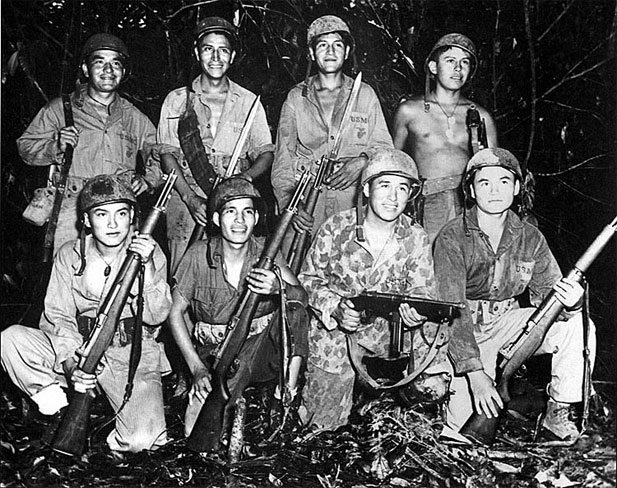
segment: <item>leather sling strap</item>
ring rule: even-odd
[[[358,375],[370,386],[376,390],[380,391],[397,389],[405,386],[418,377],[431,363],[436,356],[439,348],[446,344],[447,340],[446,330],[448,326],[448,321],[442,321],[439,325],[437,332],[428,352],[415,370],[396,383],[391,385],[383,385],[374,380],[368,373],[362,361],[364,355],[359,345],[355,334],[346,334],[347,342],[351,362]]]
[[[178,134],[180,145],[188,164],[190,170],[196,182],[206,195],[210,195],[216,180],[217,174],[210,162],[202,141],[199,128],[199,122],[192,103],[193,99],[193,91],[187,86],[186,103],[185,111],[180,116],[178,124]]]
[[[73,158],[74,147],[67,143],[60,172],[60,177],[57,184],[51,215],[46,228],[43,247],[43,263],[51,262],[53,257],[54,241],[59,215],[66,190],[68,177]],[[65,121],[65,126],[69,127],[74,125],[73,115],[70,97],[68,94],[62,94],[62,102]]]

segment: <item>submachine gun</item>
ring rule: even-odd
[[[498,376],[497,390],[505,405],[510,401],[510,395],[508,389],[508,384],[511,378],[520,367],[538,348],[544,339],[545,335],[564,309],[564,305],[557,299],[554,290],[551,290],[534,313],[528,320],[525,327],[516,340],[500,352],[501,358],[498,368]],[[585,280],[584,274],[617,231],[617,217],[605,227],[575,264],[573,269],[568,273],[567,277],[582,284]],[[494,440],[500,417],[489,418],[481,413],[474,412],[463,426],[460,432],[467,437],[482,444],[491,445]],[[589,364],[586,370],[590,373]]]
[[[208,395],[197,418],[196,422],[187,441],[188,447],[194,451],[201,452],[212,452],[218,449],[225,420],[225,412],[230,398],[235,398],[241,395],[248,380],[244,381],[238,381],[232,393],[229,389],[228,381],[234,374],[234,363],[248,336],[251,323],[262,296],[251,291],[246,287],[243,292],[229,324],[225,339],[216,356],[213,367],[212,390]],[[309,172],[305,171],[302,175],[299,183],[290,202],[281,217],[276,230],[269,240],[256,267],[271,270],[274,266],[274,260],[281,246],[288,227],[302,200],[311,178]]]
[[[139,254],[128,250],[128,254],[109,291],[96,318],[88,340],[83,345],[78,368],[87,373],[94,374],[100,361],[111,343],[133,284],[138,275],[141,265],[141,260]],[[90,391],[83,393],[75,391],[52,442],[52,449],[57,452],[73,456],[79,456],[84,452],[87,441],[87,429],[94,393]],[[177,176],[173,171],[167,176],[167,180],[157,201],[141,228],[139,233],[146,234],[152,234],[160,216],[165,212],[167,203]]]
[[[362,356],[357,344],[354,333],[347,336],[351,360],[360,378],[368,385],[376,390],[386,390],[401,389],[417,378],[431,363],[435,357],[440,347],[444,346],[447,340],[446,329],[454,318],[460,314],[460,310],[465,309],[465,304],[458,302],[439,301],[426,298],[366,291],[359,295],[348,299],[353,303],[355,309],[361,312],[361,322],[369,322],[375,317],[383,317],[389,319],[391,329],[390,338],[389,355],[387,359],[370,356]],[[420,314],[425,316],[429,322],[437,324],[436,332],[427,352],[418,365],[414,364],[413,350],[407,355],[403,353],[403,343],[404,327],[398,309],[402,303],[406,303]],[[374,376],[383,376],[379,373],[385,373],[389,381],[375,381]]]

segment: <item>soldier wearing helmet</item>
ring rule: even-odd
[[[256,267],[264,249],[265,239],[254,237],[253,232],[261,214],[258,208],[262,198],[253,183],[241,176],[234,176],[217,185],[209,200],[211,220],[218,231],[210,233],[207,240],[197,242],[187,250],[174,276],[173,303],[169,318],[172,333],[185,360],[192,377],[192,385],[189,395],[189,403],[185,415],[185,434],[189,435],[205,400],[211,389],[211,374],[209,357],[224,339],[231,319],[246,288],[260,296],[258,308],[252,320],[249,337],[239,354],[239,369],[230,381],[229,387],[232,391],[238,384],[241,389],[252,383],[274,380],[279,369],[279,334],[281,309],[287,310],[293,342],[289,367],[289,385],[291,392],[295,394],[301,365],[307,356],[307,336],[306,293],[279,253],[274,260],[279,272]],[[285,291],[286,306],[280,305],[283,286]],[[186,321],[189,309],[195,323]],[[257,337],[268,337],[264,341]]]
[[[56,98],[40,110],[21,137],[17,141],[20,154],[26,164],[34,166],[45,166],[62,163],[68,145],[74,147],[74,152],[55,234],[54,247],[56,251],[65,242],[78,237],[79,217],[77,207],[77,197],[86,182],[98,174],[120,174],[131,186],[136,195],[157,186],[161,178],[160,166],[149,158],[155,139],[155,128],[149,118],[127,100],[119,95],[118,88],[126,76],[129,68],[129,52],[124,42],[116,36],[106,33],[98,33],[90,37],[83,46],[80,61],[80,71],[85,80],[67,100],[75,123],[69,126],[65,121],[62,98]],[[145,174],[137,174],[136,169],[139,154],[145,163]]]
[[[583,289],[576,281],[563,277],[560,269],[542,234],[535,225],[521,220],[511,208],[514,200],[521,190],[522,175],[519,162],[513,154],[502,148],[487,148],[476,153],[467,164],[464,180],[465,193],[473,203],[471,209],[445,225],[435,241],[435,271],[442,299],[467,303],[460,317],[454,319],[449,354],[455,375],[451,386],[452,394],[448,407],[444,436],[460,438],[458,432],[474,410],[493,418],[504,404],[494,386],[498,352],[517,338],[535,309],[552,289],[567,311],[551,328],[536,353],[552,353],[551,380],[547,390],[549,397],[546,414],[543,424],[548,437],[564,440],[577,438],[578,430],[569,413],[582,398],[584,345],[581,308]],[[531,307],[522,308],[517,299],[525,290],[529,292]],[[592,364],[595,351],[595,338],[592,331],[592,339],[589,344]]]
[[[150,235],[135,232],[134,217],[136,201],[134,193],[121,177],[110,175],[99,175],[86,182],[79,198],[84,224],[88,231],[84,238],[66,242],[58,251],[55,257],[45,300],[45,309],[38,328],[15,325],[2,332],[1,345],[2,364],[15,384],[31,397],[43,415],[61,415],[60,410],[67,405],[67,389],[85,393],[99,385],[117,414],[115,426],[107,437],[107,444],[113,452],[134,452],[159,448],[167,441],[160,373],[167,371],[165,356],[157,339],[160,324],[167,318],[171,305],[171,294],[167,279],[167,261],[161,249]],[[122,312],[111,344],[107,349],[96,374],[85,373],[78,366],[80,351],[95,325],[95,320],[129,252],[137,253],[143,264],[143,307],[138,306],[140,286],[136,283]],[[141,337],[141,358],[133,380],[133,390],[128,402],[121,408],[125,391],[135,328],[140,327],[144,325]],[[141,317],[137,316],[139,308],[143,309]]]
[[[225,19],[218,17],[207,17],[199,22],[194,32],[194,56],[200,67],[200,74],[187,86],[176,89],[168,94],[162,106],[157,133],[157,152],[166,171],[176,169],[178,177],[167,211],[167,234],[172,273],[176,268],[186,250],[189,239],[196,224],[207,226],[207,194],[210,190],[208,179],[201,176],[204,163],[212,175],[224,176],[256,95],[228,78],[228,72],[235,61],[238,43],[237,28]],[[233,174],[241,174],[251,181],[268,172],[272,163],[274,146],[263,106],[258,102],[257,111],[248,136],[240,149],[240,155]]]
[[[390,327],[385,317],[373,317],[365,321],[349,299],[367,291],[431,298],[436,298],[436,284],[434,279],[432,256],[426,232],[404,212],[407,203],[419,190],[418,172],[414,160],[404,152],[389,148],[382,148],[373,152],[361,177],[361,190],[367,201],[366,206],[342,211],[329,218],[320,228],[308,253],[299,278],[309,295],[309,304],[313,312],[309,334],[309,349],[311,353],[307,368],[307,381],[303,394],[303,404],[307,410],[300,411],[304,421],[312,423],[318,428],[333,430],[346,423],[352,406],[352,393],[356,376],[348,350],[347,335],[353,335],[359,345],[377,355],[387,357]],[[398,311],[406,327],[424,326],[427,333],[434,332],[436,325],[428,322],[413,309],[403,304]],[[441,374],[446,370],[445,348],[441,348],[426,373]],[[416,333],[413,349],[418,358],[426,355],[427,347]]]
[[[321,157],[330,155],[340,130],[340,146],[333,169],[320,196],[312,216],[300,209],[291,226],[297,232],[316,230],[329,217],[340,211],[353,208],[360,181],[360,176],[366,165],[369,157],[376,148],[393,147],[378,97],[370,86],[362,83],[356,100],[346,120],[342,119],[353,85],[353,79],[344,74],[343,69],[353,52],[354,42],[348,25],[341,18],[331,15],[326,15],[312,22],[307,31],[307,42],[309,62],[306,79],[291,89],[283,105],[279,121],[271,180],[279,208],[285,208],[295,189],[297,176],[307,169],[315,172]],[[312,65],[317,67],[317,73],[308,77]]]
[[[395,114],[393,126],[394,146],[407,152],[417,161],[420,176],[425,180],[423,192],[425,197],[424,212],[424,225],[432,242],[444,224],[463,211],[463,197],[460,186],[465,166],[471,155],[470,137],[466,124],[468,109],[476,108],[485,122],[488,145],[492,147],[497,144],[497,136],[494,122],[489,113],[463,96],[462,91],[477,71],[478,61],[475,45],[468,37],[458,33],[449,33],[440,38],[431,50],[424,63],[426,76],[425,93],[402,102]]]

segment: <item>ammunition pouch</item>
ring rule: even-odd
[[[125,319],[120,319],[116,328],[112,344],[118,347],[123,347],[132,343],[133,331],[136,324],[136,320],[133,316]],[[78,331],[86,340],[89,337],[95,325],[96,319],[92,317],[84,316],[77,317]],[[156,338],[158,330],[158,326],[152,326],[144,325],[145,337]]]

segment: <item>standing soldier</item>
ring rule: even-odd
[[[196,222],[204,227],[207,223],[206,195],[202,188],[206,184],[200,175],[204,172],[223,176],[230,162],[230,158],[256,96],[251,92],[232,81],[227,75],[235,57],[238,40],[236,30],[227,20],[217,17],[209,17],[202,20],[196,28],[194,54],[201,67],[201,73],[190,86],[178,88],[168,94],[162,106],[157,135],[157,142],[162,164],[166,172],[175,169],[179,175],[168,208],[167,217],[168,241],[171,257],[170,269],[174,273],[184,253]],[[272,163],[274,147],[263,107],[259,104],[256,116],[235,170],[251,181],[269,170]]]
[[[418,96],[406,101],[400,105],[395,115],[393,131],[394,145],[410,154],[417,163],[420,177],[426,179],[424,186],[425,203],[424,210],[424,226],[432,243],[443,225],[462,212],[463,199],[460,184],[466,164],[471,157],[466,119],[468,109],[476,108],[485,122],[489,148],[497,145],[497,136],[493,119],[486,110],[462,96],[463,88],[476,72],[478,64],[475,46],[468,37],[455,33],[450,33],[440,38],[430,52],[425,62],[426,81],[424,98]],[[431,79],[435,81],[431,90]]]
[[[378,98],[371,87],[363,83],[348,120],[341,120],[352,89],[353,79],[343,74],[343,67],[354,49],[354,40],[346,23],[336,16],[328,15],[317,19],[309,26],[307,37],[310,61],[316,63],[318,71],[291,89],[282,108],[278,129],[274,164],[272,170],[272,185],[280,209],[285,208],[293,193],[296,185],[296,176],[310,168],[314,173],[321,156],[329,154],[334,145],[339,126],[343,128],[338,159],[334,162],[333,173],[326,181],[326,187],[319,199],[313,217],[300,210],[292,225],[297,232],[316,230],[329,217],[354,205],[360,176],[376,147],[392,147],[392,142]]]
[[[111,34],[99,33],[89,38],[83,47],[81,69],[87,80],[69,97],[75,125],[67,126],[63,110],[62,98],[56,98],[42,108],[17,142],[21,157],[28,165],[45,166],[62,163],[64,154],[69,144],[75,149],[54,239],[54,250],[57,251],[62,244],[78,237],[78,227],[77,198],[87,180],[99,174],[120,174],[131,186],[136,195],[156,186],[161,178],[160,169],[148,156],[155,141],[155,128],[149,118],[118,93],[119,86],[129,73],[129,52],[123,41]],[[137,158],[140,152],[146,165],[145,176],[135,174]]]
[[[86,183],[79,198],[84,228],[89,230],[90,236],[82,232],[80,239],[67,242],[57,251],[45,300],[45,310],[37,329],[16,324],[1,333],[1,361],[11,380],[31,398],[43,415],[54,415],[67,405],[65,389],[69,386],[82,393],[92,390],[99,384],[117,415],[115,427],[106,438],[111,451],[133,452],[160,447],[167,439],[164,413],[161,374],[168,366],[160,344],[156,340],[159,325],[167,318],[171,305],[171,294],[166,278],[166,257],[150,235],[135,233],[136,203],[134,194],[119,176],[99,175]],[[100,308],[123,265],[128,251],[138,254],[143,264],[143,317],[144,326],[140,359],[133,381],[132,396],[122,408],[131,360],[133,329],[141,324],[134,310],[139,310],[139,283],[135,282],[128,301],[123,309],[111,344],[107,349],[101,362],[102,368],[95,374],[84,373],[78,366],[79,349],[89,336]]]

